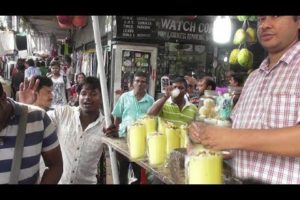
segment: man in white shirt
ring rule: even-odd
[[[82,85],[79,89],[79,107],[72,107],[68,105],[56,107],[56,109],[48,111],[47,113],[57,127],[57,131],[62,153],[64,165],[63,166],[63,174],[59,183],[64,184],[96,184],[97,182],[96,176],[97,172],[97,166],[103,150],[103,145],[102,140],[104,124],[104,117],[100,111],[102,105],[102,101],[100,83],[98,79],[94,77],[87,77]],[[37,88],[38,83],[37,81],[33,87],[33,81],[29,85],[26,93],[30,95],[35,88]],[[32,100],[26,103],[32,103]]]

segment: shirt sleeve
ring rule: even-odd
[[[24,78],[25,78],[29,77],[29,73],[27,68],[24,73]]]
[[[59,145],[57,134],[55,126],[47,114],[46,112],[43,119],[44,127],[44,135],[42,143],[42,152],[45,152],[51,150],[55,148]]]
[[[112,114],[113,116],[118,118],[122,118],[122,116],[124,109],[124,105],[123,100],[124,102],[123,98],[124,100],[124,95],[121,95],[116,104],[112,112]]]

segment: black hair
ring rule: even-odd
[[[30,66],[36,66],[34,64],[34,60],[32,59],[28,59],[24,62]]]
[[[176,83],[183,83],[186,90],[187,88],[187,83],[184,77],[180,76],[175,77],[172,81],[171,79],[171,84]]]
[[[55,60],[52,60],[50,64],[51,68],[53,66],[59,66],[60,68],[60,62]]]
[[[147,76],[148,77],[146,73],[142,71],[137,71],[134,73],[134,77],[145,77],[147,80]]]
[[[77,81],[78,76],[81,75],[82,75],[86,78],[85,74],[82,72],[79,73],[75,75],[75,80]]]
[[[51,87],[53,86],[53,83],[51,79],[45,76],[43,76],[39,75],[35,77],[35,80],[39,79],[40,83],[39,81],[39,84],[37,88],[37,92],[38,91],[44,86]]]
[[[208,76],[204,76],[204,77],[200,79],[203,80],[204,80],[206,84],[207,88],[209,86],[211,86],[211,90],[215,90],[216,88],[216,83],[212,77]]]
[[[64,58],[67,63],[70,64],[72,60],[70,56],[68,55],[67,54]]]
[[[76,92],[79,94],[81,91],[83,87],[83,86],[88,85],[90,90],[91,88],[92,90],[97,89],[101,92],[100,82],[98,78],[89,76],[87,77],[86,77],[83,83],[78,86]]]
[[[2,97],[3,93],[3,89],[1,81],[0,83],[0,97]]]
[[[20,71],[24,71],[25,69],[25,64],[24,66],[25,60],[26,59],[22,59],[20,57],[17,61],[17,69]]]
[[[242,86],[244,81],[243,75],[239,73],[234,73],[230,76],[232,76],[233,80],[237,82],[238,84],[238,86]]]

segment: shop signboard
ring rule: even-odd
[[[212,20],[206,17],[198,17],[194,19],[190,19],[183,16],[117,16],[116,19],[117,26],[116,37],[118,39],[126,39],[138,41],[139,40],[153,41],[170,42],[195,43],[204,44],[208,42],[212,41]]]

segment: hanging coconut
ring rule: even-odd
[[[74,22],[72,22],[74,26],[78,27],[82,27],[86,26],[88,18],[87,16],[74,16],[73,21]]]

